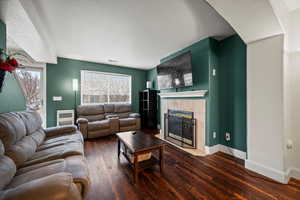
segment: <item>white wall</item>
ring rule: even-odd
[[[285,105],[286,117],[286,130],[285,141],[287,144],[290,140],[292,143],[292,149],[286,149],[286,168],[288,177],[294,177],[300,179],[300,133],[299,135],[300,129],[300,52],[292,52],[288,54],[288,63],[285,72],[285,80],[286,78],[285,85],[286,101]]]
[[[246,167],[260,173],[270,177],[281,182],[285,182],[284,155],[284,110],[283,99],[284,95],[283,86],[283,61],[284,63],[283,53],[284,35],[279,35],[251,43],[247,45],[247,130],[248,159],[246,161]]]

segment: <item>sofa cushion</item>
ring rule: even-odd
[[[110,125],[109,120],[100,120],[102,121],[89,122],[88,125],[88,130],[91,131],[95,130],[108,129],[110,128]]]
[[[63,172],[64,173],[58,173],[31,181],[24,184],[22,184],[17,187],[11,188],[0,192],[0,196],[2,200],[55,200],[61,199],[68,200],[82,200],[83,198],[77,188],[73,180],[72,174]]]
[[[114,108],[115,106],[115,111],[113,112],[118,113],[127,113],[131,112],[131,105],[129,104],[115,104]]]
[[[60,159],[33,165],[28,167],[20,168],[10,184],[7,187],[7,189],[16,187],[20,185],[31,181],[37,179],[57,173],[66,172],[71,173],[73,178],[74,183],[78,184],[82,194],[85,196],[89,187],[89,182],[88,171],[85,159],[81,156],[74,156],[64,159]]]
[[[10,183],[14,176],[16,172],[16,167],[14,163],[9,157],[2,155],[0,155],[0,178],[1,176],[0,185],[0,190],[2,190],[4,188]]]
[[[104,106],[102,105],[81,105],[77,107],[77,112],[78,116],[84,116],[95,115],[104,114]]]
[[[136,119],[134,118],[122,118],[124,119],[119,119],[120,125],[120,127],[131,126],[136,124]]]
[[[105,119],[105,115],[103,114],[100,114],[96,115],[80,115],[77,117],[86,119],[90,122],[97,121],[104,119]]]
[[[13,160],[17,166],[21,165],[27,160],[32,157],[32,156],[36,150],[37,146],[37,142],[35,141],[33,137],[27,135],[27,130],[33,130],[33,128],[26,127],[23,121],[20,116],[16,113],[2,113],[0,116],[0,138],[3,142],[6,152],[4,153]]]
[[[28,160],[34,155],[37,148],[37,145],[35,141],[34,141],[32,137],[26,136],[21,140],[17,142],[17,143],[6,148],[6,152],[5,154],[12,159],[15,163],[17,167],[21,166],[22,164]]]
[[[115,104],[106,104],[105,103],[104,108],[105,113],[114,113],[114,108],[115,110],[114,105]]]
[[[19,112],[17,113],[23,121],[24,124],[26,128],[26,135],[28,135],[32,137],[38,145],[41,145],[43,142],[46,136],[43,130],[42,125],[42,120],[39,113],[34,111],[28,111],[24,112]]]
[[[16,142],[20,140],[24,137],[26,136],[26,129],[25,124],[24,124],[22,119],[15,113],[3,113],[1,114],[0,115],[0,138],[2,141],[5,147],[15,144]]]
[[[16,167],[13,161],[8,157],[4,155],[4,147],[1,141],[0,142],[0,178],[1,176],[0,183],[0,190],[7,186],[6,185],[10,183],[16,172]]]
[[[24,163],[22,164],[22,168],[23,167],[52,160],[66,158],[70,156],[79,155],[84,155],[84,153],[83,146],[81,142],[71,142],[73,143],[68,143],[64,145],[56,146],[43,150],[35,152],[33,156],[28,160]]]
[[[42,120],[40,116],[40,114],[35,111],[28,111],[24,112],[19,112],[17,113],[23,121],[24,124],[26,128],[26,132],[28,136],[29,135],[42,128]]]
[[[79,141],[83,143],[84,141],[82,135],[79,131],[77,131],[71,134],[64,134],[58,137],[53,137],[45,138],[47,139],[43,142],[43,146],[44,144],[48,144],[55,143],[61,141],[63,142],[68,141]]]
[[[36,143],[38,146],[42,144],[44,141],[46,137],[45,133],[43,128],[41,128],[36,131],[30,134],[29,136],[32,137],[32,138]]]

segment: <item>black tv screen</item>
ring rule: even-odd
[[[192,60],[190,51],[185,53],[181,54],[165,62],[164,62],[157,66],[157,70],[158,88],[161,89],[178,88],[182,87],[191,86],[193,85],[192,72]]]

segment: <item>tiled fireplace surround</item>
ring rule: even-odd
[[[179,110],[192,112],[194,113],[194,117],[196,120],[196,149],[194,149],[184,148],[180,147],[181,149],[190,153],[194,155],[205,155],[205,128],[206,112],[205,107],[206,109],[206,101],[207,100],[198,98],[188,99],[179,97],[179,98],[174,97],[172,98],[161,98],[161,131],[159,137],[164,140],[164,114],[168,112],[168,109],[175,110]]]

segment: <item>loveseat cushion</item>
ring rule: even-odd
[[[88,125],[88,130],[91,131],[104,129],[108,129],[110,128],[110,124],[109,120],[100,120],[102,121],[89,122]]]
[[[115,111],[113,112],[118,113],[127,113],[131,112],[131,105],[129,104],[115,104],[114,108],[115,106]]]
[[[118,118],[122,119],[123,118],[128,118],[130,113],[117,113]]]
[[[86,119],[90,122],[97,121],[104,119],[105,119],[105,115],[103,114],[100,114],[96,115],[80,115],[77,117]]]
[[[136,123],[136,119],[134,118],[122,118],[124,119],[119,119],[120,127],[131,126],[135,125]]]
[[[77,108],[77,114],[80,115],[93,115],[104,114],[104,106],[99,104],[95,105],[79,105]]]
[[[104,106],[104,110],[106,114],[110,113],[114,113],[115,106],[113,105],[115,104],[105,104]]]

